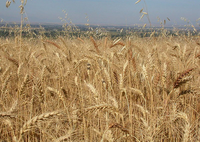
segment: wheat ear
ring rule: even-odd
[[[91,40],[97,52],[100,53],[100,49],[99,51],[98,46],[97,44],[93,38],[94,37],[90,36],[90,40]]]
[[[121,42],[118,42],[110,46],[110,48],[114,47],[118,45],[125,46],[125,44]]]
[[[188,82],[185,80],[184,81],[184,77],[186,77],[190,72],[194,70],[194,68],[190,68],[192,69],[189,69],[185,71],[182,73],[181,74],[176,80],[174,83],[174,84],[173,88],[177,88],[184,83]]]
[[[59,49],[61,49],[61,47],[57,44],[56,43],[49,40],[47,40],[43,41],[49,43],[53,45]]]
[[[116,123],[114,123],[110,125],[109,128],[109,129],[112,128],[119,128],[119,129],[127,134],[130,134],[129,130],[121,125],[122,124]]]
[[[60,116],[61,114],[61,112],[59,111],[54,111],[52,112],[44,113],[38,116],[36,116],[29,120],[25,123],[24,124],[22,128],[20,130],[20,136],[19,141],[20,141],[24,133],[28,131],[32,128],[32,126],[36,125],[39,121],[43,121],[47,119],[49,119],[55,116]]]
[[[22,93],[24,93],[26,85],[28,84],[29,79],[29,75],[27,73],[26,75],[23,82],[22,82],[19,92],[19,96],[21,95],[25,95]]]
[[[64,97],[61,93],[61,92],[56,89],[55,89],[51,87],[47,87],[48,90],[57,94],[61,101],[63,102],[64,106],[66,105]]]
[[[5,57],[15,65],[18,67],[19,67],[19,63],[16,59],[9,57]]]
[[[77,39],[83,43],[85,43],[83,39],[82,41],[82,39],[78,37]]]

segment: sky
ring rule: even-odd
[[[170,26],[181,25],[185,25],[188,23],[180,19],[183,17],[191,22],[195,26],[200,23],[200,21],[196,22],[197,19],[200,18],[200,13],[199,9],[200,5],[200,0],[142,0],[137,4],[134,3],[138,0],[27,0],[27,5],[26,3],[24,17],[28,17],[28,22],[33,23],[56,23],[60,24],[64,23],[60,18],[64,18],[67,22],[71,21],[75,24],[81,24],[110,25],[133,25],[137,24],[141,25],[145,24],[149,25],[149,23],[146,15],[141,19],[139,18],[143,15],[139,12],[143,7],[143,12],[148,12],[149,18],[153,26],[157,26],[160,25],[160,22],[166,20],[166,25]],[[11,3],[10,7],[6,8],[6,0],[0,0],[0,17],[1,21],[8,22],[18,22],[21,20],[20,15],[20,11],[19,6],[20,4],[20,0],[15,0],[15,3]],[[171,20],[169,21],[167,20],[167,16]],[[161,19],[158,22],[158,16]],[[65,17],[67,13],[67,19]]]

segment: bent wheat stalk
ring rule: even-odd
[[[52,112],[44,113],[38,116],[36,116],[29,120],[25,123],[24,124],[23,126],[20,130],[20,136],[18,141],[21,141],[23,134],[28,131],[32,129],[31,128],[35,126],[39,121],[43,121],[47,119],[49,119],[55,116],[60,116],[61,114],[61,112],[59,111],[54,111]]]
[[[57,44],[56,43],[49,40],[47,40],[43,41],[49,43],[53,45],[59,49],[61,49],[61,47]]]
[[[173,88],[177,88],[184,83],[185,83],[189,80],[184,80],[184,76],[185,78],[190,72],[194,70],[194,68],[190,68],[192,69],[189,69],[185,71],[182,73],[181,74],[176,80],[174,83],[174,84]]]

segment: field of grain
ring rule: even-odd
[[[98,39],[92,36],[87,38],[71,38],[59,37],[56,39],[34,38],[20,40],[20,38],[0,39],[0,115],[0,138],[1,142],[41,142],[47,142],[54,141],[59,142],[68,141],[81,142],[85,141],[92,142],[129,142],[160,141],[165,142],[172,141],[177,142],[200,141],[200,51],[200,37],[175,36],[143,38],[135,37],[123,39],[112,39],[105,37]]]

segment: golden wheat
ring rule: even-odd
[[[162,36],[155,38],[157,31],[148,34],[153,38],[141,38],[134,36],[126,39],[118,38],[114,40],[109,37],[97,38],[96,36],[86,37],[81,37],[84,42],[76,38],[59,37],[53,41],[50,39],[41,40],[39,39],[23,40],[21,51],[18,51],[18,47],[13,39],[6,41],[6,39],[1,39],[0,64],[1,69],[0,74],[0,85],[1,90],[0,99],[0,117],[1,121],[0,140],[5,141],[101,141],[180,141],[199,141],[199,78],[199,53],[198,44],[190,37],[185,40],[185,36],[170,37],[166,36]],[[20,54],[20,61],[16,57]]]

